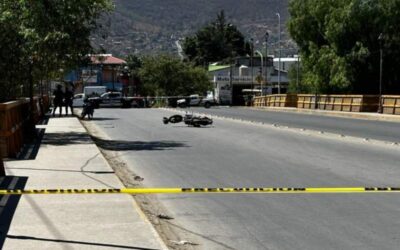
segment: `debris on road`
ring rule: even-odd
[[[176,245],[182,245],[180,246],[187,245],[192,245],[194,246],[199,245],[199,244],[184,240],[178,241],[170,240],[170,242]]]
[[[163,214],[159,214],[156,216],[160,219],[169,220],[173,220],[174,218],[170,216]]]
[[[142,181],[145,179],[142,177],[137,175],[137,176],[134,177],[134,180],[137,181]]]

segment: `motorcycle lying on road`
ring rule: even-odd
[[[183,121],[186,125],[196,127],[198,127],[210,125],[214,124],[212,119],[205,116],[196,116],[192,114],[185,114],[185,116],[178,115],[174,115],[168,118],[169,117],[165,117],[163,118],[163,122],[164,124],[173,123],[178,123]]]

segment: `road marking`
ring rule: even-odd
[[[206,193],[290,193],[294,194],[309,193],[381,193],[400,193],[400,187],[302,187],[261,187],[239,188],[229,188],[221,187],[219,188],[133,188],[111,189],[14,189],[0,190],[0,195],[16,195],[49,194],[128,194],[168,194],[175,193],[173,194]]]

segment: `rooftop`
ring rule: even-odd
[[[230,65],[209,65],[208,71],[210,72],[215,71],[222,70],[220,69],[225,69],[230,67]]]
[[[110,65],[119,65],[126,64],[126,61],[116,57],[114,57],[110,54],[99,54],[95,55],[90,55],[92,64],[99,65],[97,64]]]

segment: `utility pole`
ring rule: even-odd
[[[298,49],[297,54],[297,69],[296,84],[296,95],[299,91],[299,65],[300,59],[299,61],[300,57],[300,54]]]
[[[279,39],[279,55],[278,64],[279,62],[278,69],[278,94],[282,93],[281,92],[281,17],[279,13],[276,13],[277,17],[278,15],[279,25],[278,23],[279,27],[278,26],[279,33],[278,35]]]
[[[379,82],[379,106],[378,111],[379,113],[383,113],[383,106],[382,93],[382,89],[383,65],[383,34],[381,33],[378,38],[380,49],[380,65]]]
[[[270,33],[266,32],[265,37],[265,69],[266,67],[265,72],[265,86],[267,87],[268,82],[267,84],[268,75],[267,71],[268,65],[268,42],[269,34]]]
[[[231,99],[230,101],[230,105],[233,105],[233,81],[232,77],[233,73],[233,68],[232,70],[233,65],[232,61],[233,61],[232,57],[232,53],[231,51],[230,66],[230,75],[229,79],[230,83],[230,95]]]
[[[262,53],[258,50],[256,50],[255,53],[258,53],[256,54],[260,55],[261,59],[261,66],[260,75],[259,75],[261,78],[260,84],[261,86],[261,93],[262,95],[263,83],[262,79],[263,73],[263,57]]]
[[[254,50],[253,52],[254,47],[254,43],[253,43],[254,41],[252,37],[251,39],[251,56],[250,60],[251,72],[251,91],[253,91],[254,79],[253,64],[253,58]]]
[[[114,93],[115,89],[115,65],[113,65],[112,68],[112,82],[113,90],[112,90]]]

